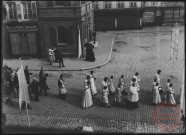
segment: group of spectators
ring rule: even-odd
[[[47,81],[48,73],[46,73],[44,72],[44,68],[42,67],[39,73],[39,82],[37,81],[35,77],[34,77],[32,82],[30,84],[30,76],[33,74],[29,72],[28,66],[25,66],[24,72],[27,85],[28,85],[28,92],[30,100],[34,100],[38,102],[39,102],[39,96],[44,92],[45,95],[48,95],[47,91],[49,88],[46,82]],[[17,72],[18,72],[19,68],[18,67],[13,76],[13,70],[5,64],[3,68],[3,76],[4,80],[3,85],[5,100],[6,103],[12,105],[14,105],[11,99],[12,96],[14,96],[17,98],[19,98],[19,80]],[[22,108],[25,108],[25,103],[23,100],[22,104]],[[27,103],[28,109],[32,109],[31,105]],[[35,96],[32,96],[33,95]]]

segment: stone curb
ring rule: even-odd
[[[62,70],[64,69],[59,70],[51,69],[45,69],[45,71],[80,71],[93,69],[97,68],[101,68],[100,67],[105,65],[110,62],[112,54],[112,51],[115,39],[114,40],[114,36],[113,35],[111,48],[108,60],[106,62],[99,65],[86,68],[80,69],[66,69]],[[29,71],[40,71],[40,69],[29,69]]]

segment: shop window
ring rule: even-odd
[[[131,8],[136,7],[137,7],[137,3],[135,2],[130,2],[130,6]]]
[[[49,29],[50,34],[51,46],[56,46],[57,45],[56,42],[56,32],[55,28],[51,27]]]
[[[71,1],[54,1],[54,7],[60,7],[67,6],[71,6]]]
[[[124,2],[122,1],[118,1],[118,8],[124,8]]]
[[[67,43],[67,32],[68,32],[65,27],[60,26],[58,29],[57,34],[58,32],[58,45],[66,45]]]
[[[109,1],[105,1],[105,8],[111,8],[111,2]]]
[[[98,1],[95,1],[94,4],[95,9],[98,9]]]

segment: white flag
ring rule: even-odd
[[[28,92],[28,85],[26,81],[25,75],[22,64],[21,67],[18,71],[17,73],[19,82],[19,105],[21,110],[21,107],[22,101],[25,101],[26,104],[30,104],[30,100]]]
[[[82,54],[81,41],[80,33],[80,29],[78,25],[79,36],[78,34],[78,58],[79,60]]]
[[[172,38],[171,45],[171,58],[174,57],[177,59],[178,54],[178,50],[179,38],[179,28],[173,28]]]

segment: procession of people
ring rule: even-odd
[[[125,100],[128,108],[132,109],[139,108],[140,94],[139,96],[140,90],[140,81],[138,72],[135,73],[131,80],[129,88],[127,88],[126,82],[123,73],[119,78],[117,87],[115,88],[114,80],[114,76],[112,75],[109,77],[104,77],[101,83],[101,89],[97,89],[97,83],[93,70],[91,70],[86,76],[84,83],[84,87],[82,97],[82,108],[87,108],[91,107],[94,103],[93,101],[94,97],[98,94],[100,95],[100,102],[102,106],[110,108],[113,104],[112,105],[112,100],[116,104],[122,106]],[[157,105],[163,103],[166,105],[176,105],[176,102],[174,98],[174,92],[173,85],[169,79],[167,79],[167,83],[164,90],[162,89],[160,73],[161,73],[161,70],[158,70],[153,81],[152,90],[152,105],[156,106]],[[39,73],[39,82],[34,76],[32,81],[30,84],[30,76],[33,74],[29,72],[28,66],[25,66],[24,72],[27,85],[28,85],[28,93],[30,100],[34,100],[39,102],[39,97],[42,95],[43,91],[45,95],[49,95],[47,91],[49,88],[47,82],[48,73],[45,73],[43,66]],[[17,73],[19,69],[18,67],[13,77],[13,70],[5,64],[3,70],[4,82],[3,82],[5,98],[6,103],[13,105],[11,98],[12,93],[17,97],[19,97],[19,82]],[[66,84],[63,77],[63,74],[60,74],[57,85],[58,87],[58,97],[64,100],[67,98],[68,89],[66,89]],[[27,108],[32,109],[31,105],[29,103]]]

